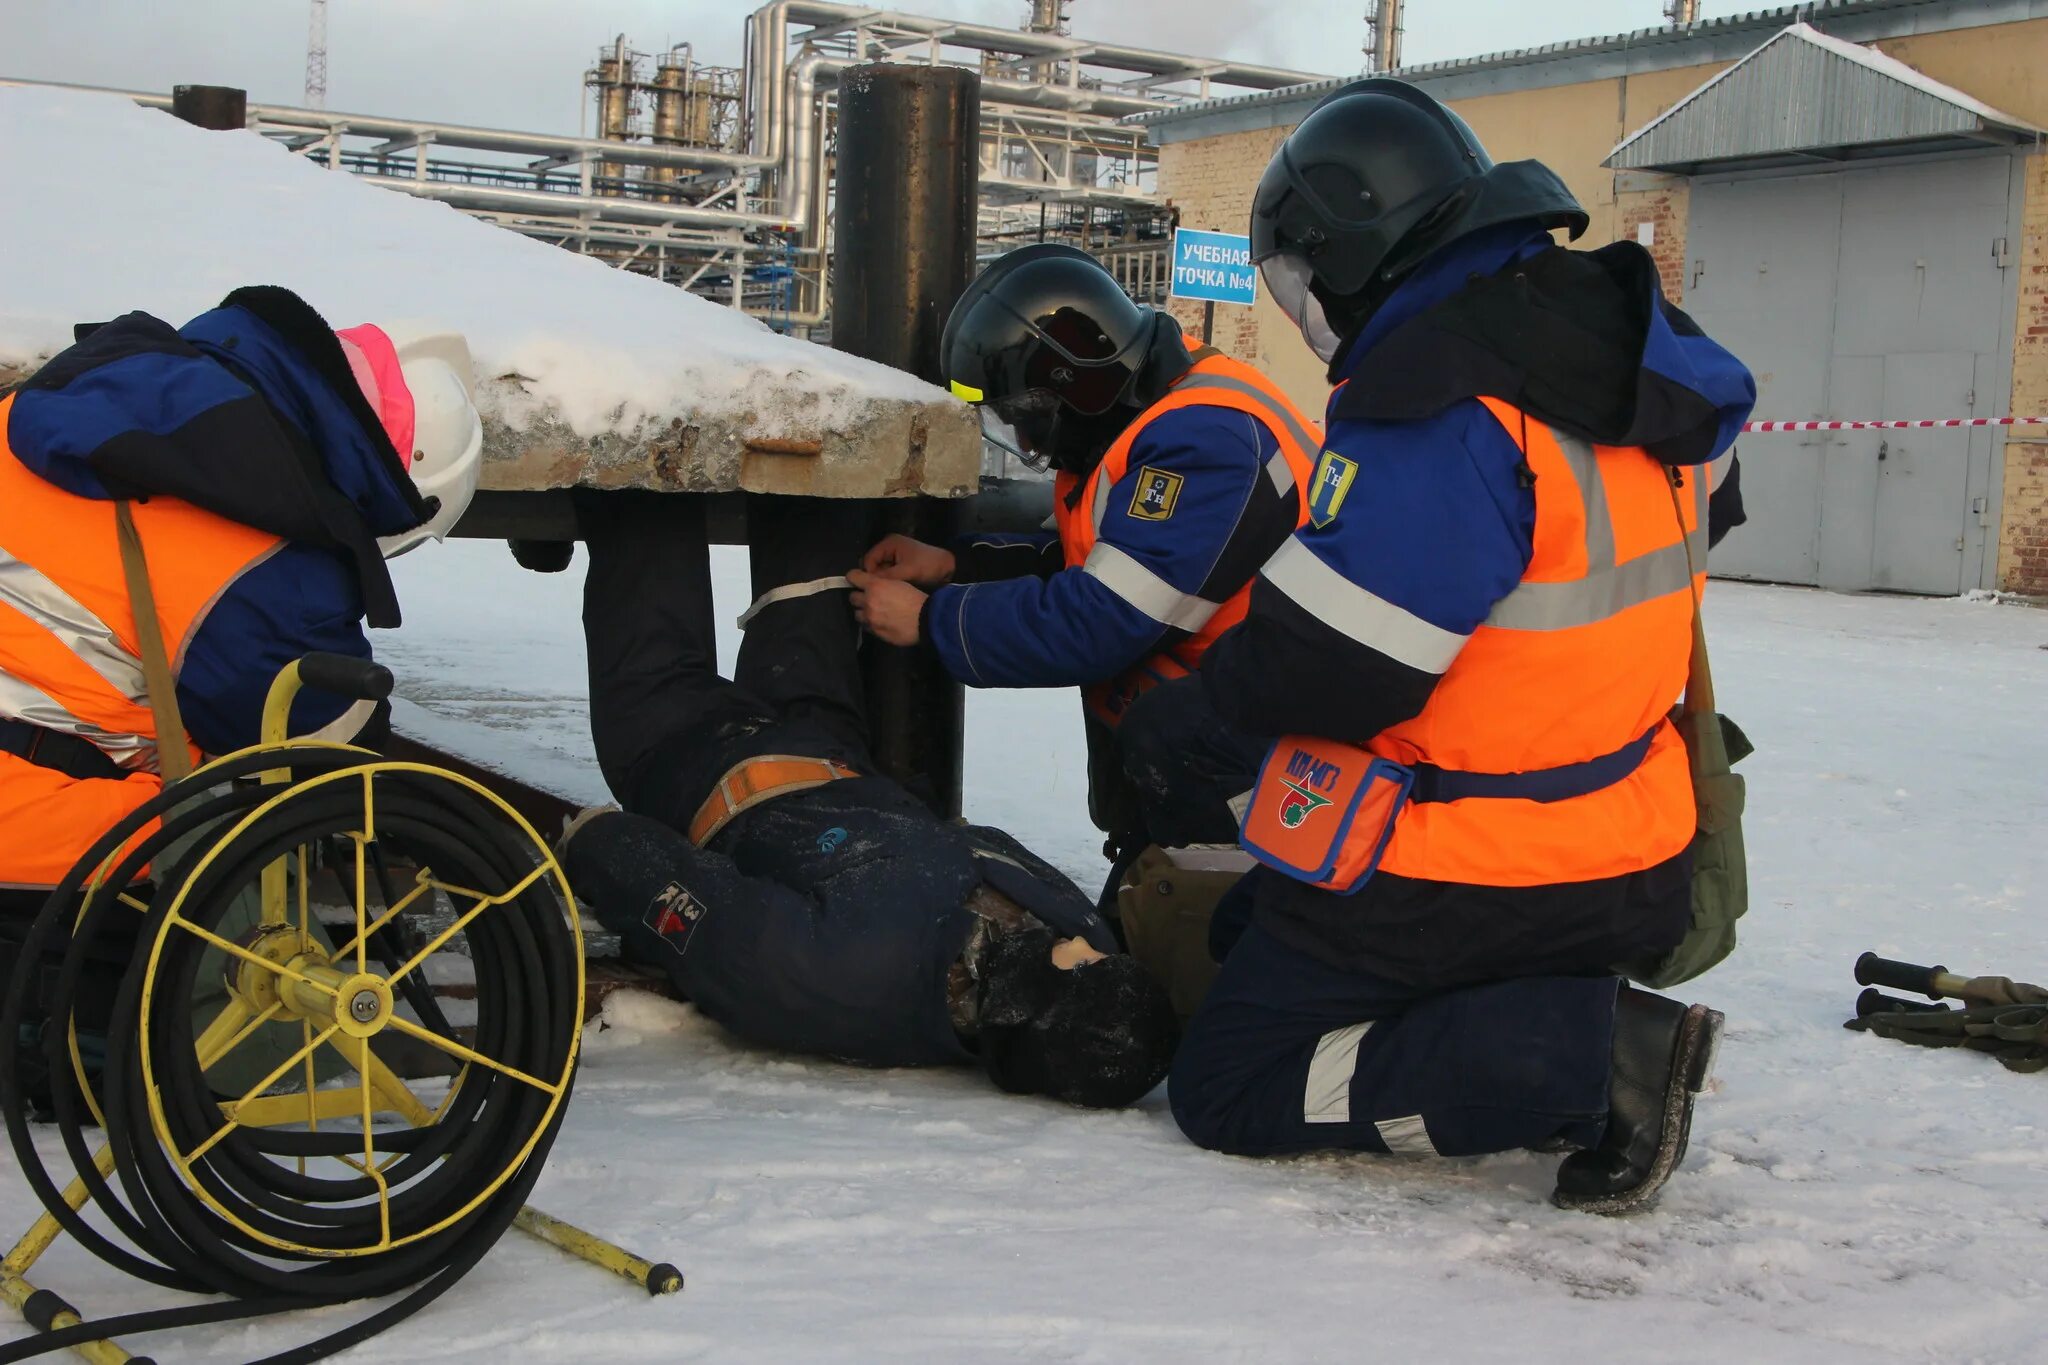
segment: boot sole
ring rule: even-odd
[[[1705,1089],[1710,1080],[1725,1022],[1723,1013],[1697,1004],[1690,1006],[1681,1027],[1673,1061],[1672,1081],[1666,1093],[1663,1135],[1656,1158],[1644,1179],[1631,1189],[1603,1196],[1574,1196],[1555,1191],[1552,1202],[1560,1208],[1608,1216],[1631,1214],[1649,1207],[1682,1160],[1688,1147],[1694,1098]]]

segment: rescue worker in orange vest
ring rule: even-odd
[[[1581,254],[1553,244],[1551,230],[1581,234],[1589,219],[1557,176],[1535,161],[1495,165],[1457,115],[1403,81],[1371,77],[1334,91],[1284,141],[1257,188],[1250,234],[1269,290],[1330,369],[1329,437],[1310,484],[1310,523],[1262,568],[1245,621],[1206,655],[1200,677],[1221,716],[1272,744],[1243,822],[1243,844],[1261,862],[1219,910],[1211,932],[1222,970],[1187,1032],[1169,1086],[1183,1132],[1210,1149],[1258,1155],[1319,1149],[1458,1155],[1522,1148],[1566,1150],[1552,1199],[1562,1206],[1613,1214],[1645,1206],[1681,1159],[1722,1016],[1624,985],[1613,967],[1669,951],[1686,932],[1695,808],[1685,747],[1666,716],[1683,691],[1708,541],[1710,464],[1729,450],[1755,399],[1750,373],[1663,297],[1654,260],[1632,241]],[[1729,481],[1721,520],[1738,520]]]
[[[1247,787],[1257,755],[1204,714],[1199,687],[1159,688],[1190,675],[1209,645],[1243,617],[1252,575],[1304,521],[1304,489],[1321,433],[1268,378],[1183,333],[1169,316],[1133,302],[1097,260],[1070,246],[1039,244],[1012,251],[989,267],[954,306],[942,341],[943,366],[954,392],[1014,428],[1020,451],[1037,467],[1055,469],[1054,533],[972,536],[951,551],[893,535],[866,554],[855,603],[863,623],[885,642],[929,647],[953,676],[976,687],[1083,686],[1090,743],[1091,811],[1118,858],[1147,844],[1229,843],[1236,834],[1226,801]]]
[[[267,688],[282,666],[312,651],[369,657],[365,626],[396,627],[400,614],[384,559],[448,532],[472,496],[481,466],[481,435],[466,344],[455,334],[396,336],[370,325],[335,333],[309,305],[281,287],[243,288],[179,329],[140,311],[92,328],[0,400],[0,981],[43,989],[38,963],[15,975],[16,945],[49,890],[114,822],[158,794],[169,768],[145,678],[153,666],[139,630],[116,518],[129,517],[139,540],[188,763],[256,744]],[[293,710],[293,733],[348,740],[372,721],[371,707],[306,690]],[[94,991],[111,992],[127,962],[118,944],[78,996],[85,1023]],[[42,1049],[22,1047],[25,1087],[34,1099]]]

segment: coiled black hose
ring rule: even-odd
[[[43,1043],[53,1075],[70,1074],[69,1021],[90,948],[116,916],[136,916],[111,891],[135,883],[180,838],[207,831],[175,868],[160,876],[114,1006],[96,1098],[114,1158],[115,1183],[99,1176],[89,1136],[90,1112],[69,1085],[54,1088],[55,1121],[74,1172],[127,1247],[70,1209],[32,1142],[12,1049],[0,1047],[0,1114],[27,1183],[71,1236],[114,1267],[153,1284],[229,1300],[103,1319],[0,1346],[0,1365],[80,1343],[405,1293],[405,1297],[331,1335],[266,1358],[264,1365],[317,1360],[383,1331],[451,1288],[505,1232],[536,1180],[565,1110],[574,1038],[580,1025],[577,947],[556,881],[537,877],[534,845],[493,805],[449,775],[385,768],[361,751],[290,747],[247,754],[170,787],[106,834],[50,895],[27,937],[0,1020],[0,1039],[20,1036],[27,975],[44,956],[62,954]],[[433,1124],[372,1133],[372,1151],[390,1195],[379,1201],[377,1180],[336,1160],[363,1157],[360,1125],[304,1132],[239,1126],[190,1163],[191,1179],[219,1209],[189,1186],[152,1126],[152,1092],[178,1152],[194,1153],[225,1123],[194,1050],[191,1012],[207,942],[167,921],[176,889],[185,888],[179,918],[210,931],[272,860],[364,828],[366,802],[373,807],[376,838],[447,885],[495,897],[529,881],[522,894],[475,917],[463,930],[478,982],[474,1052],[558,1088],[559,1096],[497,1069],[470,1062]],[[291,770],[292,794],[230,839],[227,831],[284,789],[245,781],[277,767]],[[109,858],[112,867],[79,916],[80,892]],[[154,1084],[144,1083],[141,1043],[147,1038]],[[265,1236],[311,1250],[281,1250]]]

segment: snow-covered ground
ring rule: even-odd
[[[741,1048],[681,1005],[622,996],[589,1041],[576,1099],[535,1203],[686,1269],[686,1293],[655,1302],[516,1234],[426,1313],[350,1360],[825,1361],[1008,1359],[1079,1361],[2017,1361],[2040,1356],[2048,1261],[2048,1082],[1971,1055],[1921,1052],[1841,1029],[1856,992],[1848,966],[1861,949],[2040,980],[2048,967],[2040,904],[2047,885],[2048,613],[1985,603],[1865,598],[1720,584],[1708,607],[1724,704],[1760,745],[1749,774],[1753,908],[1740,954],[1692,989],[1729,1014],[1717,1088],[1702,1101],[1690,1156],[1655,1213],[1622,1222],[1565,1214],[1546,1205],[1554,1159],[1525,1154],[1451,1163],[1340,1157],[1248,1162],[1194,1150],[1175,1131],[1160,1093],[1130,1112],[1101,1114],[997,1094],[972,1073],[868,1072]],[[409,699],[450,724],[491,727],[497,750],[551,749],[535,775],[586,769],[576,576],[521,576],[499,545],[452,545],[401,561],[406,628],[379,643]],[[1083,764],[1071,696],[991,693],[971,700],[968,803],[1088,882],[1102,870],[1082,807]],[[47,1283],[100,1313],[167,1302],[62,1246],[45,1261]],[[167,1360],[244,1360],[338,1323],[333,1316],[154,1343]],[[720,551],[721,618],[740,611],[741,561]],[[0,1178],[0,1229],[28,1218],[19,1183]]]

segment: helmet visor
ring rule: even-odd
[[[1015,439],[1015,431],[998,420],[991,408],[984,405],[979,407],[983,440],[1007,456],[1015,458],[1028,468],[1042,474],[1050,467],[1050,453],[1043,448],[1029,449],[1021,438]]]
[[[1342,344],[1342,339],[1329,322],[1321,304],[1310,288],[1313,272],[1308,259],[1292,253],[1271,256],[1260,263],[1261,274],[1270,296],[1294,324],[1313,352],[1326,364],[1334,360]]]

